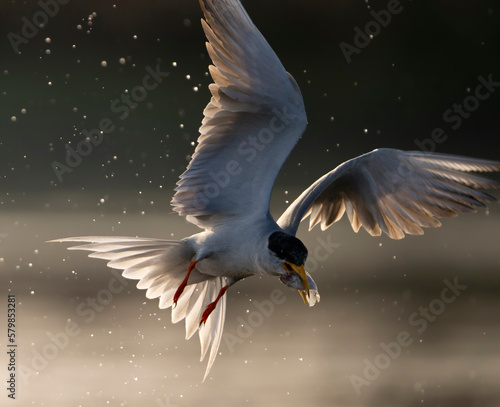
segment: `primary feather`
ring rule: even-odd
[[[346,213],[355,232],[362,226],[373,236],[378,236],[383,232],[393,239],[401,239],[406,234],[418,235],[423,234],[422,227],[440,227],[439,217],[449,217],[465,212],[475,212],[475,208],[485,206],[485,202],[493,202],[496,198],[478,190],[483,189],[500,188],[500,182],[478,176],[470,172],[491,172],[500,170],[500,162],[442,154],[434,154],[419,152],[408,152],[392,149],[378,149],[342,164],[319,179],[303,192],[287,209],[277,222],[288,233],[296,233],[300,222],[310,215],[309,229],[320,223],[323,231],[337,221]]]
[[[305,129],[307,120],[302,98],[295,80],[287,73],[276,55],[265,39],[251,21],[239,1],[221,0],[200,1],[207,22],[202,21],[208,41],[207,48],[214,65],[210,67],[210,72],[215,83],[209,86],[213,97],[205,110],[197,146],[187,169],[180,178],[172,204],[175,210],[192,222],[202,227],[212,227],[233,216],[265,217],[269,211],[269,200],[275,179],[284,162]]]

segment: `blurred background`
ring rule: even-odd
[[[184,326],[171,324],[169,310],[161,310],[130,282],[96,312],[82,315],[81,304],[103,295],[113,276],[103,262],[44,241],[74,235],[124,235],[180,239],[197,231],[172,211],[169,204],[176,181],[185,168],[194,149],[203,110],[209,99],[208,57],[200,24],[201,12],[196,0],[96,1],[71,0],[64,5],[49,1],[13,1],[0,3],[0,324],[6,327],[7,293],[17,295],[18,374],[17,404],[24,406],[195,406],[199,405],[346,406],[500,406],[500,208],[496,205],[472,215],[442,221],[444,227],[398,241],[353,233],[345,218],[326,232],[299,230],[299,236],[310,249],[309,268],[320,289],[321,303],[308,310],[298,295],[272,279],[248,279],[228,292],[228,310],[221,352],[207,381],[201,384],[205,366],[198,362],[199,340],[184,341]],[[246,0],[243,5],[302,89],[310,126],[282,170],[273,195],[272,212],[277,217],[304,188],[343,161],[381,146],[419,151],[422,144],[437,151],[498,160],[500,88],[493,86],[489,98],[470,105],[460,123],[449,111],[474,94],[481,77],[500,83],[500,11],[498,1],[400,1],[400,13],[348,62],[339,45],[344,42],[354,47],[355,26],[363,30],[374,17],[370,12],[388,9],[387,1]],[[67,146],[74,148],[105,119],[114,126],[81,162],[57,176],[53,162],[66,165]],[[127,104],[147,73],[147,67],[166,73],[159,84],[136,103]],[[401,332],[407,332],[412,342],[393,358],[384,357],[382,344],[396,342]],[[465,286],[449,305],[440,300],[446,281]],[[275,289],[286,299],[264,315],[256,305],[269,302]],[[2,381],[7,379],[6,328],[0,337]],[[440,127],[446,134],[446,141],[431,144],[432,132]],[[378,373],[366,368],[377,363],[381,366]]]

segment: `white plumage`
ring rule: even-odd
[[[346,213],[355,232],[364,227],[372,236],[384,233],[395,239],[403,238],[405,234],[423,234],[422,227],[440,227],[439,217],[455,216],[462,212],[470,212],[496,199],[478,189],[499,188],[500,183],[469,173],[500,171],[500,162],[437,154],[380,149],[345,162],[316,181],[299,196],[275,223],[269,211],[270,196],[278,172],[305,129],[307,121],[302,97],[296,81],[285,70],[275,53],[254,25],[238,0],[200,0],[206,21],[201,21],[208,40],[207,48],[214,65],[209,68],[215,84],[209,85],[213,97],[205,110],[197,146],[187,170],[180,178],[172,203],[174,210],[205,230],[180,241],[125,237],[76,237],[56,240],[82,243],[69,249],[91,250],[90,257],[108,260],[108,267],[122,270],[125,278],[138,280],[137,287],[146,290],[147,298],[159,298],[159,308],[172,308],[172,323],[185,320],[187,340],[198,330],[201,344],[201,360],[209,353],[205,379],[215,360],[222,336],[226,304],[224,293],[227,288],[241,279],[255,274],[279,277],[284,284],[297,290],[310,307],[320,300],[316,285],[304,268],[308,249],[295,237],[300,221],[310,216],[310,229],[319,223],[324,231]]]

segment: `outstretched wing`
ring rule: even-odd
[[[497,199],[477,189],[500,188],[500,182],[475,175],[469,172],[489,172],[500,171],[500,162],[442,154],[434,154],[419,152],[407,152],[391,149],[378,149],[344,163],[319,179],[307,189],[294,201],[277,222],[288,233],[295,234],[302,219],[310,216],[310,229],[320,223],[323,230],[341,218],[346,211],[355,233],[363,226],[372,236],[379,236],[383,232],[393,239],[401,239],[407,234],[417,235],[423,234],[422,227],[436,227],[442,224],[435,218],[455,216],[463,212],[475,212],[477,207],[484,207],[486,203]]]
[[[60,239],[51,242],[73,242],[84,243],[69,248],[69,250],[84,250],[93,252],[88,257],[108,260],[107,264],[110,268],[123,270],[122,275],[129,279],[138,280],[137,288],[146,290],[146,297],[151,299],[159,298],[159,307],[163,309],[171,307],[173,303],[173,296],[186,274],[188,266],[195,253],[185,241],[175,241],[156,239],[125,237],[84,236]],[[209,358],[204,380],[207,376],[215,360],[222,337],[225,316],[226,302],[226,296],[222,297],[204,326],[199,325],[203,312],[208,304],[214,301],[221,288],[227,284],[226,278],[209,276],[201,273],[196,269],[191,272],[188,284],[178,301],[177,305],[172,311],[172,322],[176,323],[185,318],[186,339],[190,339],[194,333],[198,330],[201,346],[201,361],[209,352]]]
[[[197,146],[187,170],[180,178],[172,203],[174,210],[199,226],[209,227],[233,215],[258,217],[267,215],[269,211],[269,202],[274,181],[282,165],[305,129],[307,121],[301,94],[296,82],[285,70],[280,61],[263,36],[254,25],[238,0],[200,0],[206,21],[201,20],[208,40],[207,49],[215,66],[210,66],[210,72],[215,83],[209,86],[213,97],[205,110]]]

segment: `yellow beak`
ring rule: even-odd
[[[283,267],[287,273],[295,273],[299,275],[302,281],[303,285],[305,289],[304,290],[300,290],[300,288],[298,291],[302,298],[305,304],[308,305],[308,302],[306,296],[309,297],[310,293],[309,291],[309,287],[307,277],[305,270],[304,265],[301,266],[297,266],[293,264],[288,262],[283,262]]]

